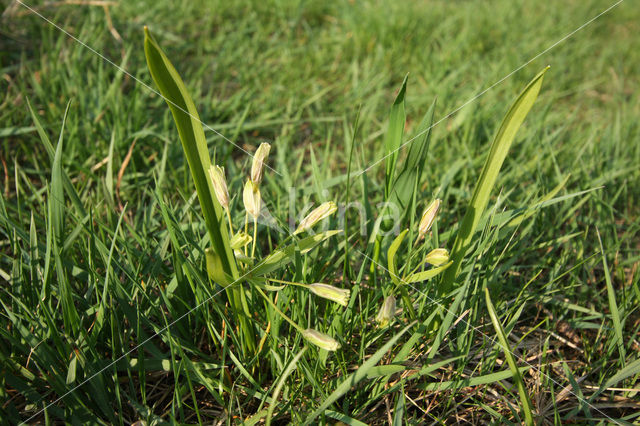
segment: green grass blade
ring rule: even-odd
[[[451,290],[462,261],[472,241],[475,231],[488,202],[499,172],[517,132],[534,103],[540,90],[544,75],[548,69],[548,66],[538,74],[526,87],[509,109],[491,146],[489,154],[477,183],[471,200],[468,207],[454,244],[451,257],[454,265],[445,273],[441,291],[445,293]]]
[[[280,376],[277,383],[272,395],[272,401],[268,409],[266,417],[266,425],[269,426],[272,418],[274,409],[275,409],[280,392],[285,381],[288,376],[292,373],[296,366],[299,360],[308,348],[306,345],[292,360],[285,369]]]
[[[389,115],[389,126],[385,135],[384,143],[386,152],[385,183],[385,199],[389,198],[398,155],[398,150],[401,146],[406,117],[404,100],[408,75],[404,79],[402,85],[390,110]]]
[[[435,391],[443,391],[460,389],[462,388],[479,386],[497,382],[511,378],[514,374],[510,369],[479,376],[465,378],[459,380],[431,382],[417,385],[417,387],[422,390]],[[525,366],[518,369],[520,374],[529,370],[532,366]]]
[[[390,203],[399,207],[400,210],[408,215],[412,213],[410,206],[416,184],[421,182],[421,178],[429,147],[435,108],[435,100],[425,115],[418,129],[417,134],[423,133],[418,139],[411,142],[406,159],[402,167],[398,172],[398,177],[394,180],[389,199]]]
[[[458,317],[458,313],[463,307],[468,298],[468,288],[470,284],[470,277],[467,277],[463,286],[459,288],[459,292],[451,304],[438,328],[428,353],[427,358],[429,361],[435,358],[438,353],[440,346],[444,340],[446,335],[450,330],[450,328],[454,322]],[[431,326],[437,326],[438,322],[434,322]],[[425,325],[426,322],[422,324]]]
[[[524,384],[522,376],[515,359],[511,351],[505,334],[490,297],[488,288],[485,288],[485,297],[488,311],[499,341],[501,345],[510,368],[513,378],[516,383],[518,389],[525,418],[525,424],[530,425],[534,424],[532,409],[531,403]]]
[[[625,365],[626,353],[624,344],[623,327],[621,317],[616,300],[616,294],[612,282],[611,277],[604,250],[601,237],[599,231],[596,229],[601,252],[606,284],[609,306],[614,327],[615,341],[619,353],[621,365],[624,369]]]
[[[64,233],[64,227],[65,205],[64,196],[62,163],[63,141],[64,126],[69,108],[68,103],[63,120],[59,138],[53,158],[52,164],[50,188],[49,213],[55,239],[60,248],[63,244],[62,237]]]
[[[350,390],[354,386],[362,380],[366,378],[368,373],[382,358],[386,353],[397,341],[401,336],[413,326],[413,322],[394,336],[365,362],[359,367],[357,371],[349,375],[322,403],[305,421],[305,425],[311,424],[316,417],[323,413],[326,408],[327,408]]]
[[[351,426],[367,426],[367,424],[360,421],[344,414],[340,413],[330,410],[326,410],[325,415],[339,421],[335,424],[338,425],[345,424]]]
[[[605,391],[609,388],[615,386],[620,382],[632,376],[636,376],[640,375],[640,359],[637,359],[629,363],[628,363],[626,367],[622,368],[615,374],[603,383],[600,386],[596,392],[589,397],[589,402],[595,401],[600,394]]]
[[[66,273],[63,263],[63,253],[62,253],[66,209],[64,195],[62,161],[64,128],[70,104],[68,102],[63,120],[59,138],[53,158],[51,176],[48,205],[49,213],[49,223],[51,227],[52,237],[52,247],[58,281],[58,288],[62,304],[64,324],[67,330],[78,331],[80,324],[79,317],[73,299],[73,290]]]
[[[55,154],[55,149],[51,142],[40,121],[29,100],[27,98],[27,105],[31,115],[34,125],[51,161],[52,161]],[[86,216],[86,212],[77,192],[67,174],[62,169],[62,174],[64,187],[74,206],[79,212],[79,216]]]
[[[405,414],[405,393],[404,386],[401,386],[400,391],[397,396],[397,399],[395,407],[393,421],[392,426],[402,426]]]

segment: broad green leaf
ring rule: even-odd
[[[206,140],[201,121],[194,103],[177,71],[145,26],[145,36],[144,45],[147,64],[152,77],[161,94],[171,110],[196,188],[197,194],[213,248],[219,256],[224,272],[234,278],[238,278],[237,268],[234,256],[229,244],[229,238],[222,208],[214,195],[212,183],[208,177],[207,172],[211,164]]]
[[[321,414],[332,404],[345,394],[354,386],[362,380],[366,378],[369,371],[373,369],[376,365],[393,345],[397,342],[400,337],[415,324],[412,323],[390,339],[390,340],[377,351],[354,372],[348,376],[340,384],[305,421],[305,425],[311,424],[315,418]]]
[[[400,277],[398,276],[397,269],[395,262],[395,256],[397,252],[405,237],[409,230],[407,229],[398,235],[390,246],[388,252],[387,251],[388,266],[392,280],[397,286],[401,285]]]
[[[532,407],[522,376],[515,359],[510,349],[508,341],[491,300],[488,288],[485,287],[485,297],[488,311],[499,341],[505,355],[506,360],[509,365],[513,378],[516,383],[520,396],[522,407],[521,407],[525,417],[525,424],[529,425],[533,425],[534,423],[532,411]]]
[[[219,257],[220,264],[225,274],[235,281],[239,276],[235,256],[230,246],[227,226],[224,220],[222,208],[214,194],[213,184],[207,175],[211,164],[206,139],[199,116],[194,103],[177,71],[145,26],[145,36],[144,45],[147,64],[152,77],[161,94],[171,110],[195,185],[202,212],[213,249]],[[233,310],[238,316],[246,351],[252,353],[255,348],[254,328],[250,322],[251,315],[248,311],[244,293],[238,286],[227,288],[227,295]]]
[[[478,224],[487,205],[499,172],[517,132],[534,103],[540,90],[544,75],[549,67],[546,67],[527,85],[506,114],[491,146],[489,154],[475,188],[474,192],[459,230],[451,254],[453,265],[445,274],[440,292],[447,293],[451,289],[463,259],[472,242]]]
[[[222,286],[228,286],[231,282],[228,277],[225,273],[222,260],[216,251],[209,248],[205,250],[207,272],[210,279],[215,282]]]
[[[257,264],[251,271],[250,275],[254,277],[264,275],[277,269],[289,263],[294,260],[295,250],[299,249],[301,254],[305,254],[314,248],[323,241],[341,232],[340,230],[331,230],[304,238],[295,243],[280,249],[277,249]]]
[[[76,378],[77,364],[78,361],[77,356],[74,352],[68,368],[66,380],[66,384],[69,385],[75,382]]]
[[[400,90],[389,112],[389,123],[384,142],[386,154],[385,183],[385,200],[388,200],[395,170],[398,154],[398,150],[401,146],[405,123],[406,118],[404,100],[408,75],[404,79]]]

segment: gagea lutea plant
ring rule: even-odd
[[[340,231],[332,230],[305,236],[312,227],[337,211],[335,202],[326,202],[315,209],[301,221],[295,231],[282,240],[274,250],[264,255],[259,252],[258,220],[263,204],[261,187],[271,146],[263,142],[254,154],[251,171],[241,191],[230,191],[227,185],[224,168],[211,164],[203,130],[194,104],[177,72],[150,33],[145,28],[145,53],[151,75],[172,112],[196,188],[211,246],[205,250],[207,272],[212,281],[225,290],[237,346],[233,351],[239,351],[249,365],[257,359],[271,330],[271,322],[256,314],[269,308],[292,326],[311,345],[326,351],[337,351],[341,346],[341,337],[318,329],[323,328],[319,319],[309,318],[312,328],[297,323],[279,307],[275,295],[286,286],[303,287],[311,295],[341,306],[349,306],[350,290],[323,283],[305,283],[283,280],[270,276],[273,272],[300,258]],[[414,327],[414,334],[403,347],[404,354],[426,336],[433,338],[428,357],[433,359],[461,304],[465,289],[457,292],[450,309],[441,303],[434,304],[428,319],[417,318],[413,298],[430,291],[442,300],[459,282],[457,278],[486,208],[499,171],[517,131],[531,108],[539,92],[546,68],[528,84],[507,113],[496,135],[463,220],[457,230],[451,253],[430,236],[442,203],[437,198],[426,206],[417,224],[413,222],[420,202],[417,196],[428,148],[435,103],[431,107],[418,128],[418,138],[409,145],[406,158],[402,164],[398,160],[405,124],[404,97],[406,89],[406,78],[389,114],[389,127],[385,137],[386,159],[383,214],[393,205],[401,212],[400,222],[413,224],[391,240],[380,231],[386,226],[382,213],[375,223],[366,251],[370,264],[371,281],[377,284],[379,263],[385,255],[390,282],[381,286],[381,306],[372,321],[383,329],[393,324],[397,314],[400,300],[404,320],[410,324],[393,337],[360,368],[371,368],[404,333]],[[358,381],[348,378],[307,419],[308,424]],[[230,201],[241,192],[245,213],[244,229],[234,230]],[[400,251],[409,232],[417,238]],[[437,277],[431,286],[425,284]]]
[[[251,171],[241,191],[241,196],[245,211],[244,229],[234,230],[230,202],[240,191],[229,190],[223,167],[211,163],[204,133],[196,108],[180,76],[149,31],[145,27],[145,51],[148,67],[155,83],[171,110],[195,185],[211,246],[205,250],[207,273],[211,280],[226,291],[229,306],[235,320],[234,326],[241,342],[241,350],[245,360],[255,359],[262,348],[270,330],[270,323],[263,324],[264,318],[254,313],[269,307],[295,328],[305,340],[319,348],[330,351],[336,351],[341,345],[337,340],[324,332],[298,324],[279,308],[272,295],[288,285],[303,287],[311,294],[343,306],[347,305],[350,294],[349,290],[322,283],[309,284],[286,281],[270,278],[270,274],[292,262],[297,254],[305,255],[329,238],[340,232],[335,229],[304,237],[304,233],[336,211],[336,205],[332,202],[323,204],[303,219],[293,234],[288,236],[272,252],[262,256],[257,251],[259,244],[258,221],[262,208],[262,194],[260,188],[264,175],[271,146],[267,143],[262,143],[253,155]]]

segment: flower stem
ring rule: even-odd
[[[255,257],[254,256],[256,244],[257,234],[257,218],[254,218],[254,222],[253,226],[254,228],[253,241],[251,254],[251,258]]]
[[[247,234],[248,230],[248,213],[245,213],[245,220],[244,233]],[[245,256],[249,255],[248,254],[247,250],[247,246],[245,246],[244,249]]]
[[[267,278],[268,281],[276,282],[278,283],[292,285],[306,288],[310,288],[308,284],[300,283],[289,281],[282,280],[270,278]]]
[[[297,324],[289,317],[280,310],[276,305],[259,287],[255,287],[262,296],[273,308],[278,314],[300,332],[303,332],[304,330],[302,327]]]
[[[232,223],[230,216],[230,213],[228,208],[225,209],[228,221],[230,231],[230,235],[233,236],[234,234]]]

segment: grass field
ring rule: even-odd
[[[49,2],[3,1],[0,22],[0,161],[0,423],[198,424],[316,424],[559,423],[632,424],[640,422],[640,268],[640,36],[640,8],[631,0],[615,3],[603,0],[538,2],[516,0],[387,2],[379,1],[139,1]],[[201,117],[212,162],[225,167],[234,230],[256,231],[255,258],[240,271],[269,270],[265,277],[242,280],[232,286],[208,277],[206,250],[214,244],[171,113],[149,72],[144,47],[145,24],[181,75]],[[518,132],[493,187],[479,188],[491,196],[458,269],[407,284],[431,248],[453,248],[494,138],[513,101],[544,66],[549,65],[537,99]],[[340,231],[306,252],[304,240],[263,224],[245,226],[242,188],[252,166],[252,155],[262,141],[272,145],[260,191],[274,222],[285,228],[325,201],[358,202],[362,209],[334,215],[319,226]],[[429,123],[433,123],[418,179],[407,186],[408,201],[395,231],[410,230],[393,259],[394,236],[374,236],[389,186],[413,157]],[[403,147],[392,156],[385,142],[398,126],[389,125],[390,110],[408,73]],[[323,283],[351,291],[346,307],[284,282]],[[422,211],[435,198],[442,199],[439,215],[424,242],[415,243]],[[334,338],[341,347],[334,352],[306,341],[300,330],[310,327]],[[375,322],[383,300],[393,292],[398,308],[387,326]],[[287,254],[267,269],[271,253]]]

